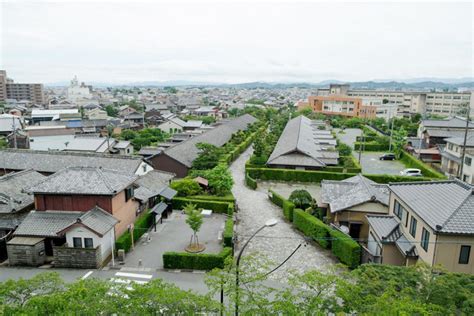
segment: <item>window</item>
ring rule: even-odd
[[[426,252],[428,249],[430,234],[424,227],[422,230],[421,246]]]
[[[416,233],[417,220],[412,215],[410,223],[410,227],[409,231],[411,236],[415,237]]]
[[[84,247],[87,248],[94,248],[93,245],[93,239],[91,238],[84,238]]]
[[[401,220],[402,220],[404,211],[404,209],[397,200],[395,200],[394,207],[394,214]]]
[[[134,192],[133,187],[130,187],[125,189],[125,200],[127,201],[131,199],[134,195]]]
[[[76,248],[82,248],[82,239],[78,237],[73,237],[73,247]]]
[[[472,160],[472,158],[470,157],[465,157],[465,163],[467,166],[471,166]]]
[[[459,264],[467,264],[469,263],[469,259],[470,255],[471,246],[467,245],[461,245],[459,260]]]

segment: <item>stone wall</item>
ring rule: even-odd
[[[55,247],[53,248],[54,258],[54,266],[62,268],[91,268],[95,269],[100,267],[102,263],[101,253],[101,249],[100,245],[95,248],[77,248],[61,246]]]
[[[39,266],[44,264],[46,258],[45,251],[45,247],[44,242],[40,242],[35,245],[25,245],[7,244],[7,248],[9,263],[9,265],[14,266],[18,265],[35,266]]]

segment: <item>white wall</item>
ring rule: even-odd
[[[90,230],[82,226],[78,226],[73,228],[66,233],[66,241],[69,247],[73,247],[74,243],[73,242],[73,237],[86,238],[93,238],[93,246],[94,248],[101,244],[101,249],[102,259],[107,258],[111,251],[111,246],[113,238],[113,229],[108,232],[102,237],[100,237]],[[84,248],[84,240],[82,240],[82,245]]]

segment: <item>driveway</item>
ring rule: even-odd
[[[333,129],[336,133],[337,138],[342,142],[348,145],[352,148],[354,148],[354,144],[356,140],[356,137],[361,135],[362,134],[361,129],[355,128],[348,128],[343,131],[339,129]]]
[[[400,171],[401,171],[407,168],[399,161],[395,160],[391,161],[387,160],[380,160],[379,157],[384,153],[380,152],[363,152],[361,155],[361,162],[362,172],[366,174],[380,174],[399,175]],[[356,152],[353,152],[354,158],[358,159],[360,153]]]
[[[236,246],[236,253],[239,253],[240,248],[253,233],[265,224],[267,220],[275,217],[279,222],[276,226],[266,228],[257,235],[250,243],[245,251],[246,254],[257,252],[263,255],[272,261],[275,266],[284,261],[300,243],[305,243],[303,235],[293,228],[292,224],[287,222],[283,216],[282,209],[271,203],[266,193],[259,190],[255,191],[246,187],[244,183],[245,162],[249,159],[252,149],[248,149],[229,167],[235,183],[232,191],[237,201],[238,206],[236,231],[238,239]],[[330,251],[326,250],[311,242],[297,251],[295,255],[278,270],[269,276],[274,279],[284,281],[289,270],[295,270],[301,272],[313,269],[316,269],[324,271],[334,265],[337,261]]]

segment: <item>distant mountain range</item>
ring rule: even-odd
[[[420,78],[418,79],[410,79],[398,81],[390,80],[378,80],[358,82],[346,82],[338,80],[325,80],[317,83],[299,82],[283,82],[279,83],[267,82],[253,82],[229,84],[214,82],[204,82],[180,80],[172,81],[148,81],[125,83],[92,82],[87,84],[97,87],[164,87],[168,86],[181,87],[230,87],[248,89],[262,88],[275,89],[289,88],[293,87],[306,88],[317,88],[328,87],[330,83],[349,83],[353,89],[422,89],[444,89],[467,88],[474,88],[474,78],[445,79],[429,78]],[[70,82],[57,82],[45,85],[51,87],[68,86]]]

